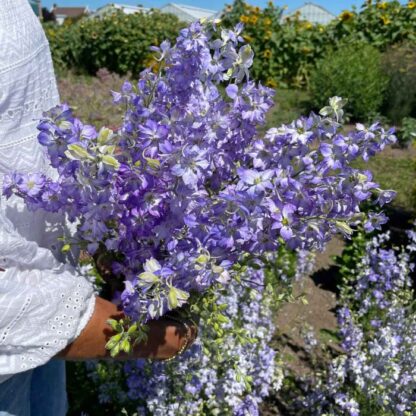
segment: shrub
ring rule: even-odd
[[[384,72],[389,76],[389,81],[383,106],[383,113],[394,123],[399,124],[403,118],[411,116],[416,116],[416,43],[407,42],[399,45],[395,45],[389,48],[384,55],[382,61]]]
[[[416,142],[416,118],[406,117],[402,119],[402,123],[397,135],[399,145],[404,148],[408,147],[410,145],[414,142]]]
[[[152,55],[150,51],[151,46],[158,45],[165,39],[174,40],[178,32],[183,25],[174,15],[164,14],[155,10],[150,13],[125,14],[120,10],[100,18],[84,18],[72,25],[60,27],[49,25],[45,25],[45,31],[50,43],[52,54],[55,64],[59,68],[72,68],[94,74],[101,68],[106,68],[110,71],[120,74],[131,72],[135,76],[148,65]]]
[[[386,77],[381,68],[381,55],[375,48],[367,44],[353,42],[341,45],[338,49],[328,53],[317,65],[316,69],[312,71],[310,82],[310,89],[313,107],[321,108],[328,98],[335,95],[347,98],[349,102],[347,108],[355,119],[364,119],[379,109],[382,103],[387,81]]]

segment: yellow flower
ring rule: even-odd
[[[381,17],[380,15],[381,20],[382,20],[384,25],[387,25],[391,23],[391,21],[386,15],[382,15]]]
[[[414,1],[409,1],[408,6],[409,9],[413,9],[416,8],[416,2]]]
[[[263,57],[267,59],[271,57],[272,55],[272,51],[270,49],[266,49],[263,53]]]
[[[381,2],[383,3],[378,3],[377,6],[378,9],[386,9],[388,6],[387,2]]]
[[[256,13],[260,13],[260,7],[256,6],[255,8],[254,6],[254,12]]]
[[[256,24],[258,20],[258,17],[254,15],[252,16],[251,16],[249,20],[251,24]]]
[[[272,22],[270,18],[265,18],[264,20],[264,24],[265,26],[269,26],[273,23]]]
[[[312,28],[313,28],[313,24],[311,22],[307,21],[303,21],[301,25],[301,27],[308,30]]]
[[[268,3],[268,7],[273,7],[274,6],[273,1],[269,1]]]
[[[354,16],[354,13],[351,12],[347,10],[344,10],[339,16],[339,20],[343,21],[343,22],[351,20]]]
[[[240,16],[240,21],[243,23],[248,23],[249,21],[249,17],[244,15],[242,16]]]
[[[267,40],[271,38],[272,36],[272,31],[268,30],[265,32],[265,39]]]
[[[270,78],[266,80],[266,86],[272,88],[276,88],[278,85],[276,81]]]

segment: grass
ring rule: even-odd
[[[305,90],[286,89],[277,89],[275,97],[275,105],[268,114],[267,118],[266,129],[271,127],[289,123],[303,114],[309,114],[309,104],[308,106],[309,95]]]
[[[58,75],[58,85],[61,101],[69,104],[74,110],[75,115],[80,118],[82,122],[100,127],[104,125],[111,128],[118,127],[121,123],[124,110],[123,106],[117,106],[112,103],[112,98],[111,91],[120,91],[124,79],[103,69],[98,72],[96,77],[92,77],[87,75],[76,75],[71,72],[62,73]]]
[[[402,150],[396,149],[389,149],[373,158],[368,162],[360,161],[354,165],[359,168],[370,170],[374,176],[374,180],[380,184],[382,189],[392,189],[396,191],[397,195],[395,199],[392,203],[392,207],[400,209],[412,214],[416,214],[416,160],[411,151],[406,149]]]

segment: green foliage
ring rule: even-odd
[[[330,43],[338,43],[347,38],[367,42],[381,50],[385,50],[387,46],[407,40],[416,41],[416,9],[414,3],[402,4],[398,1],[376,1],[366,0],[359,10],[345,11],[340,14],[338,19],[333,21],[327,28]]]
[[[412,43],[409,42],[391,46],[385,53],[382,60],[383,71],[387,74],[389,81],[383,106],[383,112],[394,124],[399,124],[403,118],[412,116],[416,118],[416,42]]]
[[[165,39],[174,40],[183,24],[174,15],[164,14],[155,10],[150,13],[143,13],[125,14],[121,11],[116,11],[101,18],[84,18],[72,24],[60,27],[50,24],[45,25],[45,31],[49,41],[55,65],[59,68],[72,68],[94,74],[101,68],[106,68],[110,71],[120,74],[132,73],[137,74],[152,62],[152,56],[149,48],[153,45],[158,45]]]
[[[236,0],[232,6],[228,6],[223,19],[225,25],[232,26],[239,22],[245,23],[244,39],[250,43],[255,53],[255,58],[252,72],[255,78],[265,81],[268,86],[272,87],[293,85],[298,86],[303,85],[308,78],[308,74],[316,59],[322,55],[326,38],[323,26],[319,25],[314,26],[309,22],[301,21],[298,16],[282,21],[284,8],[275,5],[270,1],[264,9],[251,6],[240,0]]]
[[[341,96],[348,99],[347,109],[355,119],[361,119],[378,110],[382,104],[384,91],[388,80],[380,67],[381,55],[374,47],[364,43],[347,42],[318,62],[316,69],[311,73],[310,86],[313,106],[320,109],[327,101],[330,96]]]
[[[109,416],[120,415],[118,402],[124,398],[119,386],[124,382],[122,375],[122,366],[118,365],[113,362],[107,361],[105,365],[101,362],[96,364],[94,378],[88,375],[90,372],[87,367],[85,362],[66,362],[67,387],[68,399],[69,403],[68,416],[91,415]],[[104,407],[99,401],[100,392],[99,392],[97,380],[103,383],[109,383],[106,393],[110,399]],[[118,384],[109,384],[114,380],[118,380]]]
[[[355,276],[359,272],[358,268],[361,260],[366,253],[366,245],[372,236],[371,234],[367,234],[361,229],[356,231],[351,239],[346,241],[345,246],[340,256],[334,256],[333,260],[338,267],[338,274],[339,282],[337,283],[340,293],[339,298],[344,301],[354,302],[354,284],[356,280]]]
[[[275,103],[274,107],[268,112],[266,125],[264,126],[264,130],[283,124],[287,124],[298,118],[300,114],[307,114],[309,111],[309,95],[306,90],[298,89],[283,89],[277,88],[274,99]]]
[[[402,119],[402,124],[400,128],[397,133],[398,141],[401,147],[407,147],[416,141],[416,118],[406,117]]]
[[[256,54],[253,67],[253,73],[255,77],[264,81],[272,87],[280,86],[299,86],[308,84],[309,76],[317,61],[327,53],[328,46],[332,48],[343,44],[347,38],[355,42],[363,42],[368,43],[383,52],[388,46],[405,41],[416,41],[416,8],[413,1],[406,5],[402,4],[398,1],[372,3],[371,1],[365,2],[359,11],[344,11],[327,26],[319,25],[314,25],[310,22],[301,20],[299,14],[293,15],[289,18],[281,19],[284,9],[269,2],[265,8],[253,7],[241,0],[237,0],[231,5],[226,8],[223,20],[226,25],[234,25],[240,21],[245,24],[244,37],[251,44]]]
[[[385,150],[383,154],[376,155],[367,162],[361,161],[354,161],[354,168],[367,169],[373,173],[374,181],[380,184],[381,189],[394,189],[398,194],[391,204],[392,208],[403,210],[413,214],[416,210],[415,197],[411,193],[412,188],[416,190],[416,163],[410,152],[406,151],[404,152],[397,149]]]

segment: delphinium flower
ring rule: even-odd
[[[251,416],[259,414],[259,405],[271,390],[279,390],[282,380],[282,372],[277,363],[275,351],[268,345],[274,333],[272,297],[267,291],[264,274],[261,270],[245,272],[249,275],[244,281],[256,281],[259,285],[254,289],[245,284],[231,283],[228,291],[217,297],[215,304],[224,311],[225,328],[238,330],[238,334],[227,332],[220,344],[213,342],[217,337],[208,321],[211,314],[203,315],[200,324],[200,336],[194,345],[175,361],[167,363],[142,360],[130,361],[125,364],[103,363],[89,367],[92,378],[95,382],[100,393],[100,399],[103,403],[110,401],[117,403],[120,408],[127,407],[141,415],[227,415]]]
[[[373,180],[370,172],[353,168],[350,163],[360,157],[367,159],[395,140],[393,130],[385,131],[379,123],[366,127],[360,124],[346,136],[341,133],[344,100],[335,96],[321,113],[302,117],[290,124],[270,129],[262,136],[258,131],[273,103],[273,91],[251,80],[249,71],[253,56],[250,46],[243,43],[240,24],[233,30],[221,29],[217,22],[196,22],[181,31],[174,46],[166,42],[156,49],[159,71],[145,70],[135,85],[125,82],[120,93],[114,94],[115,101],[126,108],[122,125],[117,132],[82,124],[65,105],[52,109],[39,124],[39,141],[47,149],[51,164],[57,170],[58,178],[35,177],[30,180],[23,175],[12,175],[6,182],[5,195],[17,194],[25,198],[29,208],[63,212],[78,225],[78,232],[70,244],[78,244],[92,255],[106,251],[113,259],[113,273],[125,281],[125,289],[120,298],[125,311],[132,320],[155,318],[188,302],[191,294],[229,283],[238,277],[239,265],[248,259],[264,259],[283,245],[302,250],[321,249],[337,231],[349,236],[354,225],[366,220],[359,204],[375,195],[380,205],[391,199],[395,193],[382,191]],[[371,226],[375,228],[384,221],[384,216],[371,216]]]
[[[338,322],[340,329],[341,345],[346,353],[334,359],[328,370],[327,377],[320,379],[304,400],[303,405],[310,414],[356,415],[361,414],[388,414],[408,416],[416,413],[416,372],[414,364],[416,357],[416,315],[412,306],[414,299],[411,274],[414,268],[412,261],[415,233],[412,229],[408,234],[411,242],[403,249],[388,248],[389,234],[383,234],[374,238],[367,244],[366,253],[358,265],[359,272],[355,279],[353,294],[342,298],[343,305],[338,311]]]

